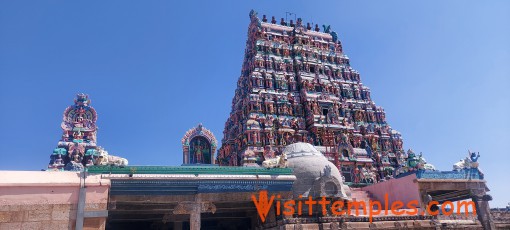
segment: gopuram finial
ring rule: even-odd
[[[90,103],[90,99],[89,99],[87,94],[82,93],[78,93],[80,94],[77,94],[75,99],[74,100],[75,105],[80,106],[88,106]]]
[[[256,22],[259,27],[261,25],[261,21],[258,17],[257,15],[259,14],[254,10],[252,9],[249,14],[250,19],[252,22]]]
[[[252,9],[249,14],[249,16],[251,19],[255,19],[254,18],[258,19],[257,15],[258,13],[254,10]]]

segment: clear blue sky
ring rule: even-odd
[[[243,59],[250,8],[268,16],[285,17],[285,12],[294,12],[306,22],[329,24],[338,33],[353,67],[360,71],[363,83],[371,88],[373,99],[386,110],[389,123],[403,134],[405,147],[425,154],[427,160],[443,170],[450,170],[453,163],[466,156],[468,149],[481,152],[480,161],[495,200],[491,205],[502,207],[510,200],[509,190],[510,94],[510,1],[333,1],[329,2],[299,1],[280,2],[270,1],[177,1],[31,1],[0,1],[0,170],[37,170],[45,168],[61,134],[62,111],[72,103],[76,93],[83,92],[89,94],[98,113],[98,143],[112,154],[127,157],[131,165],[180,165],[182,156],[180,140],[186,131],[201,122],[221,140],[224,124],[231,109],[231,103]]]

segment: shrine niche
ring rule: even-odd
[[[214,154],[216,150],[217,144],[216,138],[211,131],[203,127],[201,123],[197,126],[187,131],[185,135],[182,139],[183,151],[183,164],[214,164]]]

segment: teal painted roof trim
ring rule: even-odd
[[[91,166],[86,169],[91,174],[213,174],[236,175],[292,175],[292,169],[288,168],[275,168],[269,169],[258,167],[246,167],[224,166],[126,166],[122,167],[118,166]]]

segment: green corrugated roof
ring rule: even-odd
[[[123,167],[115,166],[91,166],[87,168],[87,171],[92,174],[128,174],[132,173],[137,174],[214,174],[237,175],[241,174],[244,175],[292,175],[292,169],[288,168],[278,168],[268,169],[260,167],[243,167],[221,166],[204,166],[194,165],[192,166],[189,165],[185,166],[127,166]]]

